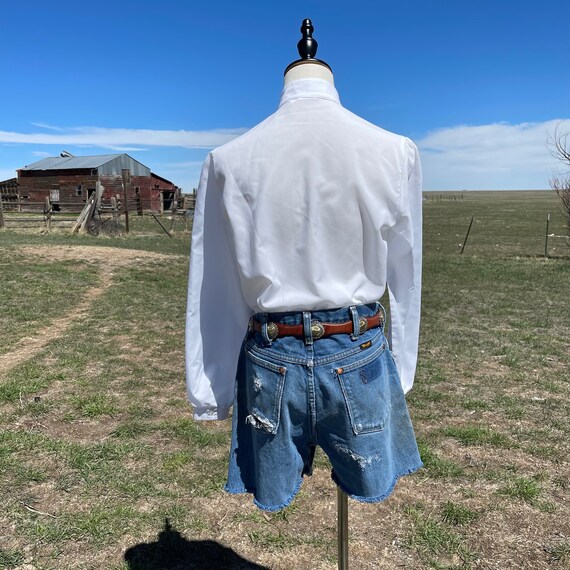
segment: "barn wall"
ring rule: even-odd
[[[0,182],[0,194],[4,196],[8,196],[12,197],[14,196],[18,196],[19,192],[19,185],[16,178],[12,178],[7,180]]]
[[[86,202],[88,198],[89,190],[95,191],[96,188],[97,176],[76,175],[68,176],[62,175],[58,177],[60,193],[60,203],[68,202]],[[81,195],[77,196],[77,190],[81,184]]]
[[[160,208],[160,204],[159,200],[151,201],[151,191],[152,179],[147,176],[131,176],[131,181],[127,188],[127,195],[129,202],[129,209],[136,210],[136,190],[137,188],[143,202],[143,209],[147,210],[151,209],[157,212]],[[100,181],[104,187],[103,200],[107,201],[119,194],[121,201],[123,198],[122,176],[101,176]]]
[[[103,200],[107,202],[118,194],[123,201],[123,190],[121,168],[117,175],[104,174],[97,176],[95,170],[75,171],[66,170],[42,171],[18,171],[18,180],[22,198],[36,204],[44,204],[46,196],[52,198],[57,195],[59,204],[87,202],[89,189],[95,189],[97,180],[104,186]],[[137,187],[143,202],[143,209],[157,211],[161,210],[163,191],[178,193],[179,189],[172,183],[157,176],[145,175],[134,175],[131,171],[131,181],[127,188],[127,193],[130,210],[136,210],[136,191]],[[82,190],[81,195],[77,196],[77,190],[80,185]],[[124,166],[121,162],[117,166]]]
[[[153,210],[157,210],[162,211],[164,206],[163,199],[163,193],[165,192],[169,193],[174,192],[177,197],[180,192],[178,187],[171,182],[158,176],[151,172],[151,202],[153,206]]]
[[[30,202],[39,203],[44,203],[47,196],[53,199],[55,192],[59,191],[59,204],[85,202],[87,199],[88,189],[94,189],[97,181],[97,176],[92,174],[91,171],[80,173],[71,173],[68,171],[49,171],[43,172],[39,171],[21,172],[20,170],[18,179],[20,186],[20,194],[24,200],[27,195]],[[80,185],[82,190],[81,195],[77,196],[77,190]]]

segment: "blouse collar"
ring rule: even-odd
[[[339,96],[335,87],[328,81],[324,79],[309,78],[295,80],[288,83],[284,86],[281,96],[279,107],[291,100],[302,98],[317,98],[330,100],[340,104]]]

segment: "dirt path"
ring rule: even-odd
[[[38,331],[34,336],[22,338],[17,344],[17,348],[10,352],[0,356],[0,374],[4,374],[11,369],[34,356],[50,342],[63,336],[72,323],[84,317],[91,306],[112,284],[113,271],[119,268],[134,265],[144,260],[164,261],[178,256],[167,255],[151,252],[107,247],[87,246],[41,246],[35,247],[27,246],[18,248],[18,252],[35,259],[50,262],[56,262],[62,260],[80,260],[94,262],[99,265],[100,282],[96,287],[91,288],[83,300],[73,309],[64,316],[56,319]]]

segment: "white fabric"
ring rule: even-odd
[[[325,309],[377,301],[389,287],[391,323],[391,347],[405,393],[412,387],[417,360],[421,286],[422,217],[421,170],[417,148],[412,141],[371,124],[342,107],[335,87],[323,79],[299,79],[285,85],[278,110],[245,134],[211,152],[204,163],[198,188],[192,239],[187,311],[186,342],[187,393],[197,419],[225,419],[233,402],[237,361],[250,316],[255,312]]]

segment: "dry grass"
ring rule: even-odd
[[[0,296],[2,333],[0,371],[0,491],[4,499],[0,517],[0,568],[27,570],[178,570],[189,568],[335,569],[336,565],[336,494],[325,455],[317,455],[315,474],[304,482],[300,495],[285,512],[269,515],[256,510],[248,496],[227,495],[222,491],[229,445],[229,422],[193,423],[185,397],[183,373],[183,339],[188,237],[136,236],[114,240],[39,235],[0,231]],[[389,500],[377,505],[350,502],[350,555],[352,569],[501,569],[556,570],[570,568],[570,471],[568,466],[570,338],[567,289],[570,255],[558,241],[552,258],[540,258],[543,213],[556,210],[551,195],[544,193],[466,194],[464,201],[425,204],[425,266],[420,365],[409,403],[426,468],[400,481]],[[457,247],[473,213],[477,219],[462,257]],[[9,355],[20,355],[8,366]]]

